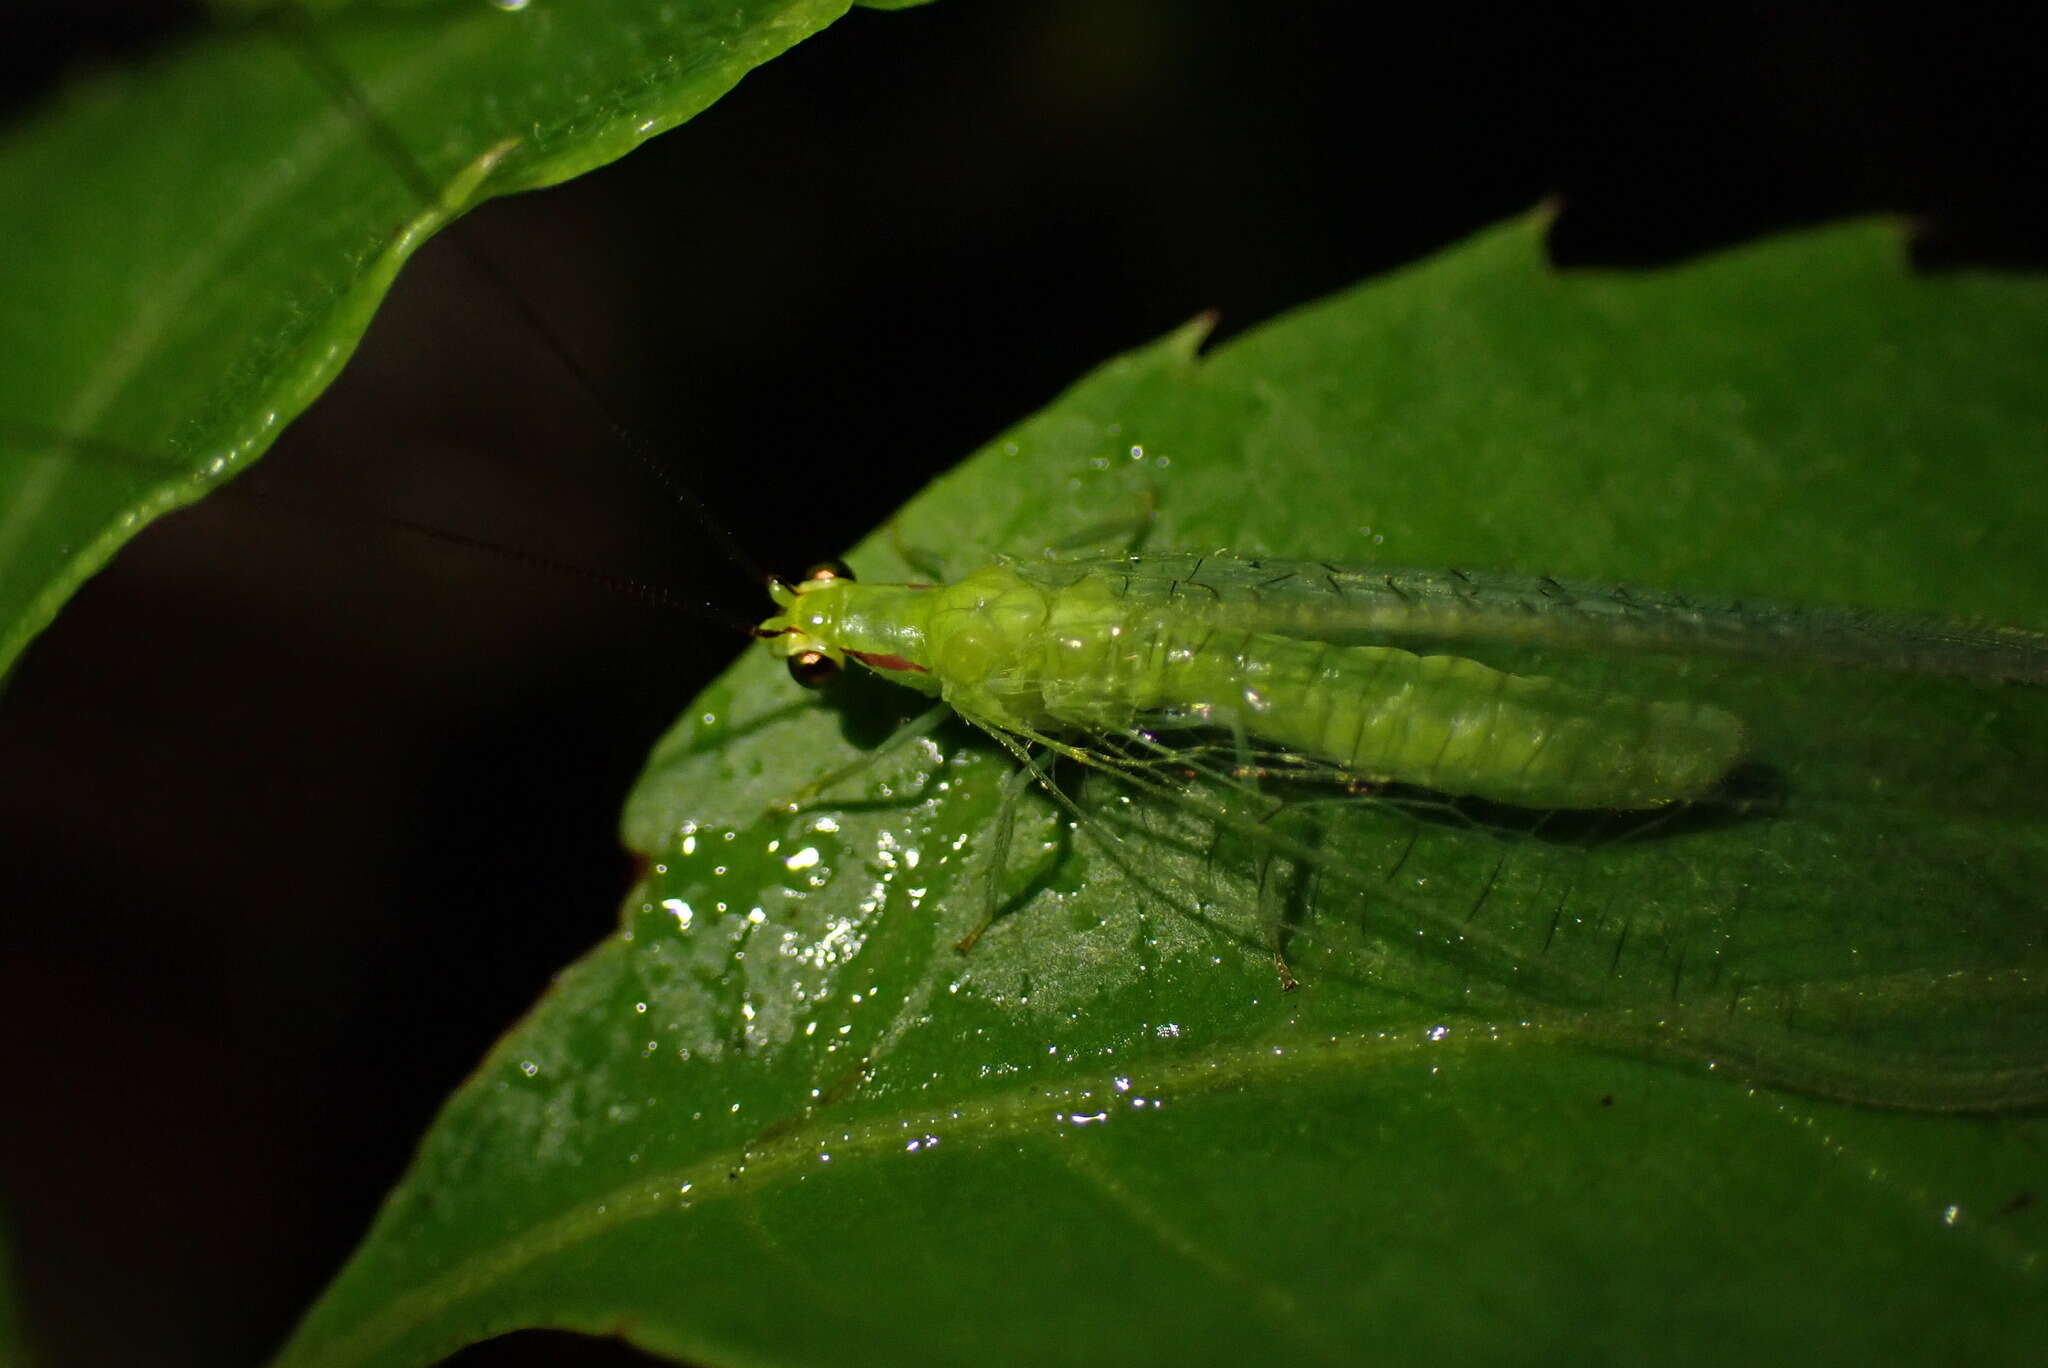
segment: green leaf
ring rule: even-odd
[[[654,862],[614,938],[573,967],[450,1102],[364,1244],[286,1349],[285,1364],[414,1364],[514,1326],[580,1327],[702,1362],[1565,1361],[2017,1361],[2034,1353],[2042,1317],[2043,963],[2044,810],[2034,779],[2048,730],[2041,689],[1814,664],[1795,633],[1762,661],[1691,661],[1658,679],[1736,706],[1779,781],[1771,802],[1666,829],[1544,829],[1370,801],[1349,806],[1313,851],[1087,778],[1071,788],[1089,826],[1028,792],[1000,922],[965,956],[952,943],[976,924],[1007,755],[963,727],[900,747],[791,816],[807,785],[866,754],[914,707],[879,682],[820,701],[755,653],[694,704],[656,753],[626,812],[628,839]],[[1002,550],[1028,555],[1150,495],[1159,509],[1151,545],[1348,562],[1493,569],[2032,625],[2048,622],[2036,476],[2048,433],[2048,284],[1978,275],[1907,279],[1888,225],[1833,227],[1649,276],[1549,273],[1532,220],[1280,320],[1202,357],[1200,324],[1109,364],[934,485],[855,555],[870,579],[902,572],[899,544],[969,567]],[[1302,989],[1279,991],[1258,903],[1262,873],[1284,886]]]
[[[77,587],[150,519],[191,502],[259,456],[340,370],[403,261],[440,226],[486,198],[555,183],[613,159],[707,107],[750,70],[840,16],[846,0],[735,0],[731,3],[549,3],[520,9],[426,3],[325,6],[318,40],[406,149],[423,180],[413,187],[291,40],[292,25],[263,24],[201,37],[143,67],[80,83],[0,146],[0,238],[9,244],[0,307],[0,621],[0,673]]]

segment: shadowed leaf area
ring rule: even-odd
[[[285,1354],[288,1363],[410,1363],[516,1325],[583,1327],[705,1362],[1183,1361],[1527,1358],[1713,1360],[1801,1348],[1826,1360],[2016,1356],[2040,1321],[2039,1113],[2048,1085],[2043,991],[2042,645],[2048,590],[2033,477],[2048,434],[2048,286],[1992,276],[1906,277],[1891,226],[1831,227],[1648,276],[1551,273],[1533,219],[1279,320],[1203,356],[1199,325],[1108,364],[936,483],[850,558],[868,581],[913,578],[902,551],[960,573],[1005,552],[1025,559],[1152,506],[1146,550],[1204,556],[1241,582],[1251,561],[1326,564],[1350,586],[1451,586],[1403,644],[1569,682],[1590,696],[1698,704],[1739,719],[1740,762],[1695,800],[1625,811],[1539,812],[1406,784],[1346,784],[1261,761],[1226,735],[1166,732],[1141,783],[1103,767],[1055,766],[1061,800],[1020,785],[1007,861],[991,868],[1012,756],[960,722],[876,753],[919,700],[871,678],[820,698],[755,652],[693,704],[654,756],[624,819],[651,868],[612,939],[574,966],[451,1101],[367,1240]],[[993,878],[1002,916],[965,955]],[[1301,986],[1283,993],[1271,957],[1277,934]]]

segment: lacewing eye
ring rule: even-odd
[[[844,561],[828,560],[812,566],[804,577],[806,582],[834,580],[855,581],[856,577],[852,569]]]
[[[796,683],[808,689],[819,689],[834,680],[841,672],[841,665],[830,656],[820,651],[803,651],[788,657],[787,663],[790,674]]]

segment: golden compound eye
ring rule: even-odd
[[[804,577],[806,582],[836,580],[855,581],[856,577],[851,567],[842,561],[830,560],[813,565]]]
[[[842,666],[830,656],[820,651],[809,650],[789,656],[787,661],[789,672],[796,683],[808,689],[821,688],[839,675]]]

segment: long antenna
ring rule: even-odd
[[[681,598],[656,585],[555,558],[547,555],[384,512],[345,513],[280,494],[244,480],[222,484],[214,497],[243,497],[330,526],[352,523],[392,527],[420,537],[469,550],[480,551],[552,573],[590,583],[658,609],[676,612],[754,637],[756,626],[705,601]],[[0,434],[68,456],[81,452],[125,465],[148,467],[154,465],[189,474],[168,459],[105,439],[65,434],[10,418],[0,417]]]
[[[641,432],[621,419],[602,384],[492,257],[458,234],[446,237],[472,270],[493,289],[580,387],[620,447],[630,455],[645,473],[697,522],[733,564],[758,585],[770,578],[751,558],[730,531],[652,450]],[[293,2],[275,12],[283,35],[293,44],[313,74],[325,85],[364,136],[382,154],[423,210],[433,208],[440,198],[430,178],[393,127],[371,104],[360,84],[323,43],[303,6]]]
[[[758,635],[756,626],[699,601],[678,598],[656,585],[558,560],[541,554],[392,515],[378,515],[378,521],[419,536],[466,549],[481,550],[560,575],[588,582],[656,608],[681,613],[753,637]],[[274,500],[309,516],[322,516],[292,501]]]

